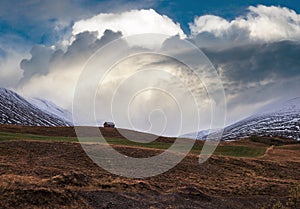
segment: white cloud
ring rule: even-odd
[[[186,36],[180,27],[180,23],[174,23],[168,16],[158,14],[157,12],[152,9],[147,10],[133,10],[121,13],[102,13],[91,18],[79,21],[74,23],[73,30],[73,35],[86,31],[95,31],[99,32],[98,37],[101,37],[106,29],[109,29],[115,32],[121,31],[124,36],[139,34],[148,33],[160,33],[168,35],[175,35],[179,34],[181,38],[185,38]]]
[[[194,23],[191,23],[189,24],[191,32],[192,35],[196,35],[203,32],[209,32],[214,33],[218,36],[222,35],[222,32],[230,27],[230,23],[226,20],[224,18],[212,15],[206,15],[198,17],[197,16],[194,20]]]
[[[221,17],[210,15],[201,16],[194,19],[194,22],[189,24],[191,32],[191,36],[194,37],[205,34],[207,38],[207,34],[217,39],[221,39],[226,41],[261,42],[271,42],[285,40],[300,40],[300,15],[290,9],[282,7],[258,5],[257,7],[252,6],[248,7],[249,11],[244,17],[238,17],[231,21],[228,21]]]
[[[74,41],[65,51],[59,50],[53,50],[52,47],[41,46],[34,46],[31,51],[31,57],[23,60],[22,59],[21,66],[24,72],[22,82],[16,90],[27,97],[35,97],[47,99],[67,109],[70,109],[73,98],[74,90],[79,76],[82,71],[87,60],[98,48],[115,39],[119,38],[122,34],[106,30],[103,36],[99,39],[96,38],[94,33],[86,32],[76,35]]]

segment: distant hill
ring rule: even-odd
[[[70,126],[73,124],[64,118],[50,112],[52,110],[46,111],[45,109],[41,108],[37,105],[31,103],[16,93],[10,90],[4,88],[0,88],[0,124],[13,124],[17,125],[40,126]]]
[[[275,137],[286,138],[300,141],[300,97],[297,97],[284,102],[275,103],[267,106],[257,113],[251,116],[241,120],[233,124],[228,126],[224,128],[222,139],[225,140],[237,140],[243,138],[247,138],[251,136],[258,136]],[[197,133],[193,133],[184,135],[181,137],[194,138],[201,140],[205,140],[209,134],[214,133],[214,130],[202,130]]]
[[[297,97],[284,102],[276,103],[265,107],[262,111],[251,116],[225,128],[223,136],[223,139],[227,140],[232,139],[237,139],[255,135],[256,136],[269,136],[273,137],[277,136],[279,137],[300,140],[300,97]]]

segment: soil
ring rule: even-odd
[[[260,208],[275,199],[284,201],[288,199],[289,189],[300,183],[300,144],[269,148],[263,157],[255,158],[245,158],[218,156],[213,156],[203,164],[199,164],[197,155],[190,154],[182,162],[172,169],[160,175],[144,179],[130,179],[112,174],[98,166],[86,155],[79,143],[74,142],[63,142],[27,141],[20,140],[16,141],[0,141],[0,208],[118,208],[202,208],[206,209],[253,208]],[[71,128],[28,128],[6,126],[0,128],[0,132],[9,129],[13,132],[44,134],[51,136],[72,136],[75,131]],[[148,156],[157,154],[157,150],[132,147],[118,145],[114,148],[123,153],[135,153],[136,157]],[[114,129],[106,131],[115,134]],[[247,143],[247,141],[237,143]],[[253,146],[249,141],[249,146]]]

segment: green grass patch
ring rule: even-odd
[[[262,156],[265,152],[267,148],[268,147],[263,146],[259,147],[243,146],[222,145],[221,145],[219,146],[217,146],[213,153],[213,155],[224,156],[243,157],[257,157]],[[191,153],[196,154],[200,154],[200,153],[202,149],[202,145],[195,145]],[[209,148],[208,146],[207,151],[211,151],[212,148]]]
[[[262,146],[262,147],[235,146],[234,146],[225,145],[217,147],[213,154],[216,155],[226,156],[245,157],[257,157],[262,155],[265,153],[266,147]],[[0,132],[0,141],[17,140],[28,140],[49,141],[72,142],[78,142],[78,139],[75,137],[63,137],[45,136],[29,134],[16,133],[12,133]],[[161,142],[140,143],[124,139],[116,138],[105,138],[108,143],[114,145],[120,145],[136,147],[152,148],[164,150],[168,149],[173,143]],[[195,144],[190,153],[199,154],[201,151],[203,145]],[[83,141],[90,142],[98,142],[97,138],[88,137]]]
[[[0,132],[0,141],[18,140],[33,140],[50,141],[61,141],[70,142],[74,142],[78,141],[76,137],[63,137],[45,136],[29,134],[15,133]]]
[[[241,157],[256,157],[260,156],[264,154],[266,150],[266,147],[257,147],[239,146],[219,146],[216,148],[216,152],[215,150],[214,155],[219,155]]]
[[[217,146],[216,150],[214,151],[213,155],[229,156],[242,157],[256,157],[260,156],[264,154],[266,150],[266,146],[258,147],[238,146],[230,146],[224,145],[226,146]],[[106,139],[109,144],[122,145],[138,147],[154,148],[158,149],[162,149],[164,150],[169,148],[172,144],[170,143],[157,142],[153,142],[145,144],[133,142],[128,140],[120,139],[113,139],[109,138],[107,139]],[[194,145],[193,149],[192,147],[191,153],[195,154],[199,154],[201,151],[203,147],[203,145]]]
[[[293,144],[298,143],[294,140],[290,139],[284,139],[269,137],[261,137],[251,136],[249,139],[251,140],[249,141],[261,143],[269,146],[275,145],[273,146],[280,146],[289,144]]]

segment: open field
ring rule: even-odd
[[[36,127],[16,126],[2,125],[0,128],[0,141],[15,140],[30,140],[53,141],[78,142],[74,128],[70,127],[59,127],[55,128],[43,127]],[[215,151],[214,155],[220,155],[242,157],[257,157],[263,155],[270,144],[258,143],[259,146],[256,146],[257,143],[248,140],[246,143],[226,142],[220,144]],[[106,128],[100,128],[100,130],[103,135],[108,143],[114,145],[120,145],[136,147],[152,148],[164,150],[169,148],[175,140],[174,138],[158,137],[155,141],[148,143],[138,143],[133,141],[127,140],[114,129]],[[199,154],[203,146],[203,141],[196,141],[194,146],[190,153],[195,154]],[[153,135],[137,132],[126,130],[122,130],[129,134],[142,137],[153,136]],[[95,128],[86,127],[87,136],[92,132],[94,132]],[[87,141],[94,141],[93,135],[92,137],[87,137]]]
[[[273,141],[265,138],[257,139],[247,139],[236,142],[222,142],[211,159],[202,164],[198,163],[198,154],[202,146],[202,142],[197,142],[190,154],[178,165],[162,175],[144,179],[129,179],[111,174],[96,165],[86,155],[77,141],[72,128],[31,128],[9,127],[0,127],[0,208],[139,208],[260,208],[274,199],[284,201],[288,200],[289,189],[294,187],[300,183],[300,144],[292,144],[288,141],[279,145],[273,145]],[[169,147],[174,139],[161,137],[147,146],[125,140],[112,129],[107,129],[102,131],[108,138],[108,142],[117,150],[122,153],[138,157],[144,157],[154,155]]]

